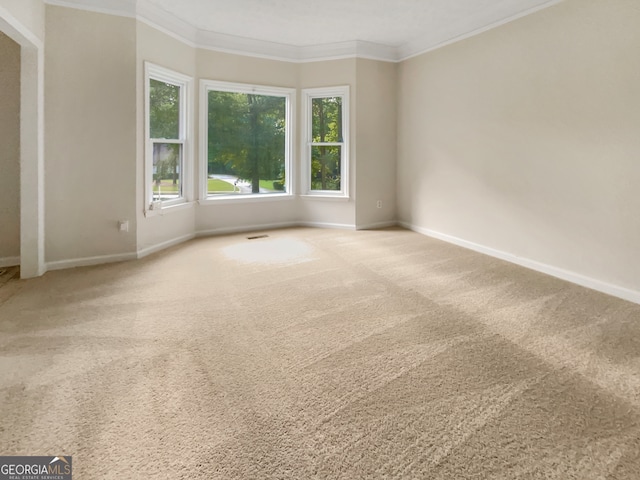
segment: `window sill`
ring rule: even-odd
[[[350,201],[350,196],[340,195],[314,194],[306,194],[299,197],[305,200],[310,200],[333,201],[339,201],[346,202]]]
[[[295,198],[293,195],[286,193],[280,194],[265,194],[243,195],[222,195],[214,197],[208,197],[205,199],[198,200],[199,205],[211,205],[231,203],[246,203],[293,200]]]
[[[194,202],[189,202],[185,201],[185,202],[161,206],[161,209],[147,210],[145,212],[145,217],[149,218],[151,217],[162,216],[166,214],[182,210],[188,209],[194,207]]]

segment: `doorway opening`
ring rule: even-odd
[[[20,107],[20,84],[21,46],[5,34],[0,32],[0,87],[0,145],[2,145],[3,154],[0,159],[0,217],[0,272],[4,268],[20,265]]]
[[[19,121],[18,125],[19,147],[19,180],[13,174],[14,188],[18,188],[19,198],[17,211],[12,213],[19,216],[19,225],[17,229],[19,237],[19,247],[18,254],[21,278],[28,278],[42,275],[45,270],[44,245],[44,46],[40,38],[28,29],[5,8],[0,6],[0,32],[20,47],[18,54],[19,62]],[[4,263],[15,263],[15,245],[8,257],[3,257],[0,251],[0,258],[9,258]],[[15,240],[16,227],[12,228]],[[15,69],[8,74],[16,75]],[[0,201],[0,208],[4,207]]]

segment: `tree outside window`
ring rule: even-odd
[[[302,92],[305,98],[306,143],[307,171],[306,185],[308,194],[317,194],[335,196],[347,196],[347,163],[348,159],[347,140],[347,127],[348,87],[334,87],[330,88],[307,89]]]
[[[220,82],[205,82],[207,105],[206,129],[207,165],[207,196],[228,195],[275,194],[288,192],[288,173],[290,126],[288,121],[290,105],[290,91],[273,91],[236,84],[227,84]]]

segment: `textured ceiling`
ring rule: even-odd
[[[360,57],[389,61],[399,61],[453,42],[558,3],[563,0],[43,0],[48,4],[134,17],[160,28],[193,46],[234,53],[292,61],[313,61],[334,58]]]
[[[364,41],[395,47],[399,47],[425,39],[431,44],[435,38],[441,42],[474,31],[552,2],[548,0],[179,0],[146,0],[154,5],[201,30],[300,47],[350,41]]]

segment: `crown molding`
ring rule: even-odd
[[[308,46],[297,46],[230,35],[198,29],[150,3],[146,0],[137,0],[137,15],[138,19],[194,47],[227,53],[282,61],[300,63],[358,57],[393,62],[398,61],[396,48],[369,42],[357,41],[345,42]]]
[[[196,46],[200,48],[228,53],[282,61],[297,62],[299,55],[299,48],[294,46],[224,34],[203,30],[199,30],[197,34]]]
[[[397,48],[385,45],[358,40],[354,41],[337,43],[314,46],[300,47],[301,55],[300,62],[310,62],[314,61],[356,57],[390,62],[394,62],[398,61],[397,54]]]
[[[235,54],[288,62],[303,63],[350,58],[365,58],[383,61],[394,62],[398,61],[396,48],[362,41],[354,41],[308,46],[295,46],[251,39],[205,31],[198,31],[196,46],[200,48]]]
[[[147,0],[44,0],[46,4],[71,8],[112,15],[134,18],[192,47],[234,54],[288,62],[301,63],[350,58],[362,58],[390,62],[400,62],[459,41],[466,39],[559,3],[565,0],[550,0],[539,5],[492,23],[471,30],[461,27],[459,32],[444,39],[438,36],[421,38],[396,47],[357,40],[352,41],[309,46],[296,46],[201,30],[169,13],[161,9]]]
[[[190,24],[163,10],[152,4],[146,0],[130,0],[136,2],[136,18],[154,28],[193,47],[197,46],[199,30]]]
[[[147,0],[45,0],[46,4],[105,14],[134,18],[192,47],[218,51],[226,53],[298,63],[359,57],[392,62],[398,61],[396,48],[369,42],[355,41],[309,46],[295,46],[200,30],[175,16],[159,8]]]

